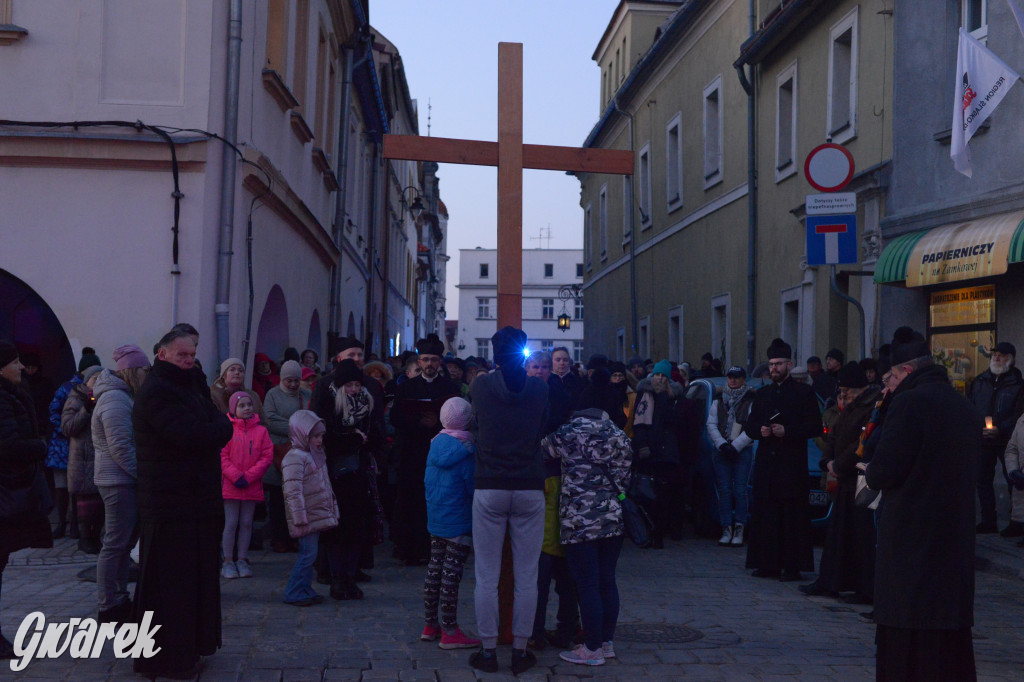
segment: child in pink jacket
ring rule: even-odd
[[[222,546],[224,558],[221,574],[224,579],[247,578],[253,575],[247,555],[251,537],[253,520],[256,504],[264,499],[261,479],[272,462],[273,447],[268,430],[260,424],[251,397],[244,391],[238,391],[229,398],[229,415],[234,427],[233,439],[221,451],[222,495],[224,499],[225,523],[222,539]],[[237,546],[237,561],[233,560]]]

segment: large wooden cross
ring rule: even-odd
[[[498,142],[400,135],[384,135],[383,154],[384,158],[447,163],[498,166],[497,217],[497,327],[511,326],[520,328],[522,324],[522,172],[523,168],[628,175],[633,175],[634,155],[632,151],[566,147],[523,144],[523,46],[519,43],[498,43]]]

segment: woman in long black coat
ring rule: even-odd
[[[7,490],[22,490],[31,486],[41,472],[48,447],[39,432],[32,398],[19,386],[22,378],[22,368],[16,347],[9,342],[0,340],[0,488]],[[53,545],[47,513],[52,505],[48,493],[32,500],[31,505],[23,510],[6,510],[14,514],[0,517],[0,583],[11,552],[26,548],[47,548]],[[12,658],[14,654],[12,645],[0,632],[0,659]],[[45,483],[40,492],[45,493]]]

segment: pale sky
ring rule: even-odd
[[[600,71],[591,57],[620,0],[370,0],[370,24],[397,47],[403,59],[411,95],[418,101],[420,134],[427,135],[428,99],[432,107],[430,132],[431,136],[493,141],[497,139],[497,43],[518,41],[524,44],[524,143],[581,146],[599,117]],[[440,195],[449,210],[447,318],[458,318],[458,249],[496,246],[496,168],[442,164],[439,171]],[[582,210],[579,204],[580,186],[578,180],[561,172],[526,170],[523,182],[523,247],[582,248]],[[551,241],[531,239],[550,226]]]

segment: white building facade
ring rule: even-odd
[[[560,298],[562,288],[581,284],[583,277],[583,251],[579,249],[523,249],[523,328],[528,338],[528,345],[531,350],[549,350],[554,347],[566,346],[575,361],[583,361],[584,309],[582,298]],[[478,248],[460,250],[458,333],[455,352],[460,357],[476,356],[492,359],[490,339],[497,329],[497,250]],[[571,318],[569,330],[558,330],[558,318],[563,312]]]

